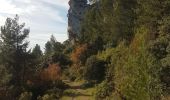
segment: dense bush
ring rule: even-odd
[[[71,64],[71,62],[68,56],[67,56],[62,53],[55,53],[53,54],[49,57],[51,61],[51,63],[59,63],[60,66],[62,66],[62,68],[66,66]]]
[[[159,63],[153,56],[148,53],[147,48],[147,44],[146,38],[147,34],[137,34],[133,41],[132,42],[129,48],[122,46],[119,47],[120,52],[119,55],[120,55],[118,60],[117,58],[116,62],[114,61],[112,62],[112,66],[114,66],[114,75],[115,91],[117,91],[121,94],[122,98],[126,98],[128,100],[155,100],[156,98],[159,99],[161,95],[162,91],[161,89],[160,76],[161,67]],[[125,51],[120,51],[123,49]]]
[[[103,100],[103,99],[108,97],[111,96],[111,95],[114,90],[114,86],[112,82],[103,81],[101,84],[97,85],[96,90],[94,95],[96,100]]]
[[[82,74],[84,69],[83,66],[78,64],[79,65],[75,65],[75,64],[70,67],[72,68],[69,68],[68,72],[68,76],[69,80],[73,81],[82,79],[83,78],[83,74]]]
[[[9,83],[12,77],[12,74],[8,71],[10,70],[7,70],[5,66],[1,65],[0,66],[0,87],[4,87],[8,85],[9,85]]]
[[[85,65],[84,70],[84,78],[88,81],[97,81],[98,82],[103,80],[105,76],[105,68],[106,70],[105,66],[105,62],[101,60],[97,59],[97,57],[96,56],[92,56],[88,58]]]

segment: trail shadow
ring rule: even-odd
[[[91,95],[80,93],[67,93],[69,94],[64,94],[64,96],[72,97],[83,96],[87,96],[88,97],[93,95]]]
[[[84,89],[80,86],[70,86],[69,89]]]

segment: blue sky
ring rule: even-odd
[[[26,24],[26,28],[30,28],[30,34],[28,39],[30,42],[30,43],[29,47],[31,48],[35,46],[35,44],[37,44],[41,45],[42,48],[40,49],[44,49],[44,45],[49,39],[52,34],[56,37],[57,41],[62,42],[68,38],[67,33],[67,12],[69,7],[68,5],[68,1],[70,0],[0,0],[0,26],[4,25],[5,20],[7,17],[11,17],[13,18],[17,13],[20,17],[20,22],[25,22]]]

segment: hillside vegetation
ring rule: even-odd
[[[58,42],[53,35],[45,45],[45,50],[43,53],[38,43],[32,50],[28,50],[28,46],[29,42],[27,40],[30,30],[24,28],[24,24],[19,24],[19,18],[17,14],[14,18],[7,18],[5,24],[1,27],[0,42],[0,100],[170,100],[170,0],[94,0],[90,0],[91,5],[86,12],[83,20],[81,24],[81,34],[77,36],[74,42],[69,40],[62,43]]]

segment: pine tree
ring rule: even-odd
[[[36,46],[33,48],[32,53],[36,58],[38,58],[42,56],[42,52],[40,47],[37,43]]]
[[[49,40],[45,45],[45,54],[48,55],[52,53],[52,46]]]
[[[50,41],[48,41],[45,45],[45,54],[49,54],[47,55],[57,52],[62,52],[63,48],[64,50],[64,45],[57,41],[55,37],[52,35],[51,36]]]
[[[7,69],[11,68],[12,69],[13,77],[13,83],[17,85],[19,85],[22,80],[23,82],[25,70],[26,65],[26,61],[28,57],[29,53],[27,51],[27,47],[29,42],[25,40],[28,36],[29,32],[29,29],[26,29],[24,28],[25,24],[26,23],[24,23],[20,25],[19,22],[19,17],[17,14],[14,19],[10,18],[7,18],[4,26],[1,27],[1,32],[0,37],[2,41],[1,50],[1,57],[2,63]]]

